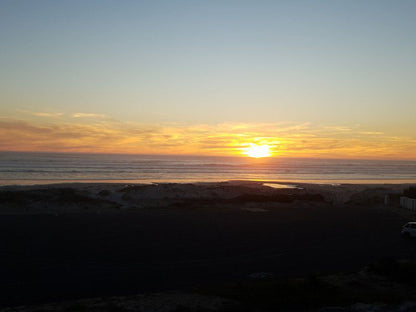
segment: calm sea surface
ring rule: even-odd
[[[284,181],[334,183],[416,183],[416,161],[346,160],[307,159],[283,158],[256,159],[240,157],[209,157],[142,155],[108,155],[86,154],[34,153],[0,152],[0,185],[57,183],[64,182],[123,182],[127,183],[140,182],[182,182],[205,181],[250,180]]]

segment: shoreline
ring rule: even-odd
[[[400,185],[404,184],[409,185],[416,184],[416,179],[311,179],[307,180],[303,179],[283,180],[253,179],[239,179],[209,180],[181,179],[183,180],[173,179],[147,180],[135,179],[128,180],[124,179],[116,179],[112,180],[104,179],[87,179],[83,180],[75,179],[74,180],[68,179],[56,180],[44,179],[36,179],[34,180],[28,179],[26,180],[0,180],[0,188],[7,187],[32,186],[58,185],[67,184],[75,185],[100,184],[134,184],[141,185],[164,184],[190,184],[213,183],[237,182],[246,183],[264,183],[288,185],[301,184],[341,185]]]

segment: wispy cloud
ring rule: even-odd
[[[384,135],[384,132],[374,131],[364,131],[360,132],[360,134],[365,135],[376,135],[376,136],[380,135]]]
[[[416,158],[416,139],[410,137],[387,135],[375,129],[364,129],[359,126],[349,128],[341,126],[324,126],[307,123],[298,124],[280,123],[275,124],[269,123],[224,123],[215,125],[201,124],[195,125],[173,124],[146,124],[100,120],[88,122],[77,122],[78,118],[70,119],[65,122],[50,118],[49,122],[32,121],[2,117],[0,121],[0,149],[5,150],[62,151],[117,153],[195,154],[210,155],[233,155],[242,154],[243,150],[251,143],[258,144],[266,144],[270,146],[275,155],[303,157],[374,158]]]
[[[58,118],[63,116],[64,114],[65,113],[57,112],[37,112],[26,110],[18,109],[17,111],[21,113],[30,115],[39,117],[52,118]]]
[[[85,113],[75,113],[71,114],[71,117],[76,118],[90,118],[101,119],[108,118],[107,116],[103,114]]]
[[[42,112],[21,109],[17,109],[16,111],[25,115],[29,115],[37,117],[42,117],[51,119],[64,117],[68,118],[85,119],[111,119],[110,117],[104,114],[89,113],[81,112],[72,113],[54,112],[40,111]]]

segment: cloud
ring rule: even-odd
[[[33,115],[41,117],[47,117],[49,118],[54,117],[60,117],[64,114],[62,113],[46,113],[38,112],[34,112]]]
[[[33,116],[49,118],[58,118],[63,116],[64,114],[65,113],[57,112],[36,112],[25,110],[18,109],[17,111],[21,113],[28,114]]]
[[[273,153],[280,156],[297,157],[364,158],[399,158],[416,159],[416,140],[411,137],[388,135],[374,129],[365,129],[359,126],[352,128],[328,125],[321,126],[308,123],[295,124],[283,123],[225,123],[213,125],[205,124],[188,125],[171,123],[165,124],[146,124],[105,120],[91,120],[87,122],[77,122],[79,117],[65,121],[52,119],[48,122],[32,121],[2,117],[0,121],[0,149],[5,150],[48,151],[64,151],[111,153],[181,154],[226,155],[241,155],[245,147],[252,143],[269,145]]]
[[[107,118],[107,116],[103,114],[85,113],[73,113],[71,116],[71,117],[76,118],[88,118],[103,119]]]
[[[353,130],[353,129],[349,127],[339,126],[325,126],[324,129],[337,131],[344,132],[348,132]]]
[[[372,131],[363,131],[361,132],[360,133],[360,134],[365,135],[384,135],[384,132]]]
[[[88,119],[110,119],[108,120],[112,119],[106,115],[102,114],[88,113],[78,112],[76,113],[66,114],[62,112],[39,112],[21,109],[17,109],[17,112],[32,116],[41,117],[52,119],[64,117],[78,118],[81,119],[83,118]]]

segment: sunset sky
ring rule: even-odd
[[[275,156],[416,159],[416,1],[351,0],[345,1],[170,1],[76,0],[66,1],[0,0],[0,150],[121,153],[216,155],[241,155],[250,144],[268,145]]]

